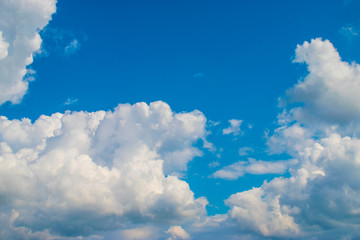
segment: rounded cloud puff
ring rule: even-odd
[[[168,173],[182,172],[186,167],[186,163],[199,154],[199,150],[192,146],[194,142],[204,137],[206,118],[198,111],[174,114],[166,103],[155,102],[148,105],[144,103],[119,105],[114,111],[78,112],[42,116],[32,124],[29,119],[17,120],[9,120],[4,117],[0,118],[0,206],[7,211],[8,220],[12,215],[11,228],[15,233],[23,228],[33,232],[46,230],[53,234],[68,236],[88,235],[105,230],[112,230],[125,227],[127,223],[153,222],[166,223],[180,223],[184,220],[196,218],[205,214],[206,198],[195,198],[187,183]],[[174,161],[181,158],[181,164]],[[177,159],[171,159],[176,154]],[[164,173],[163,166],[167,169]]]

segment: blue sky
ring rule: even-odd
[[[309,239],[328,239],[333,236],[355,239],[359,237],[360,181],[358,158],[360,154],[360,106],[358,102],[360,49],[360,2],[356,0],[318,1],[131,1],[70,1],[62,0],[0,1],[0,112],[3,117],[0,124],[0,204],[5,238],[22,239],[138,239]]]

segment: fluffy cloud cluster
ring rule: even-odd
[[[5,210],[1,219],[9,219],[6,228],[10,226],[13,231],[7,232],[3,229],[13,239],[20,234],[47,233],[64,236],[88,235],[107,230],[126,228],[127,223],[149,222],[162,224],[177,223],[204,215],[207,202],[205,198],[195,198],[187,183],[170,174],[180,173],[186,169],[187,162],[201,153],[191,145],[205,136],[206,118],[198,111],[176,114],[172,112],[168,105],[162,102],[154,102],[149,105],[142,103],[131,105],[120,105],[113,111],[55,113],[51,116],[42,116],[32,124],[29,119],[9,120],[4,117],[0,117],[0,207]]]
[[[285,152],[291,155],[296,161],[290,168],[290,177],[278,177],[269,182],[264,182],[263,186],[251,190],[234,194],[224,202],[230,207],[229,213],[225,215],[219,226],[236,231],[240,234],[251,233],[250,239],[275,238],[320,239],[356,239],[360,237],[360,139],[356,137],[359,133],[360,101],[358,93],[360,89],[360,66],[355,63],[350,64],[342,61],[338,53],[328,40],[315,39],[297,47],[295,62],[305,62],[308,66],[309,74],[286,93],[291,102],[301,103],[303,106],[286,109],[279,117],[280,126],[269,139],[268,143],[272,151],[279,153]],[[226,167],[214,174],[226,175],[234,178],[242,174],[253,166],[260,163],[247,164],[239,162]]]
[[[214,173],[213,177],[235,179],[245,174],[290,173],[290,177],[277,177],[257,188],[231,195],[225,202],[230,209],[227,214],[206,217],[207,200],[202,197],[196,198],[186,182],[178,178],[186,171],[188,162],[203,153],[193,145],[200,140],[212,148],[206,140],[205,117],[198,111],[176,114],[164,102],[144,103],[119,105],[114,111],[56,113],[50,116],[42,116],[33,123],[29,119],[15,120],[0,116],[0,239],[65,239],[89,236],[93,239],[190,239],[190,235],[197,239],[259,239],[270,238],[327,239],[355,239],[360,238],[360,112],[360,64],[343,62],[334,46],[327,40],[315,39],[297,46],[295,62],[307,64],[309,74],[290,89],[283,100],[287,105],[283,113],[279,115],[279,127],[267,141],[272,152],[290,154],[293,161],[272,162],[252,160],[234,163]],[[9,101],[18,103],[27,91],[30,71],[26,68],[32,63],[34,54],[39,50],[42,41],[38,32],[47,25],[56,9],[56,0],[0,0],[0,104]],[[223,134],[240,135],[242,120],[232,119],[228,128],[223,129]],[[67,48],[71,52],[77,49],[79,43],[75,41]],[[244,148],[238,153],[245,156],[252,149]]]
[[[49,22],[52,14],[56,11],[56,0],[5,0],[0,2],[0,86],[0,104],[9,101],[13,103],[18,103],[22,98],[26,92],[28,87],[28,81],[32,78],[25,77],[28,72],[26,67],[33,62],[33,54],[40,49],[42,39],[39,34],[39,30],[43,29]]]
[[[303,149],[295,154],[299,161],[299,165],[291,170],[291,178],[280,177],[264,183],[261,187],[232,195],[226,202],[231,208],[228,218],[235,220],[244,231],[250,231],[264,236],[289,238],[294,237],[307,239],[311,236],[315,239],[339,238],[346,236],[350,239],[357,239],[360,235],[360,197],[359,175],[360,167],[360,138],[342,137],[336,133],[328,137],[320,139],[311,146]]]

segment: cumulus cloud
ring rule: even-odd
[[[184,171],[188,161],[199,154],[199,150],[191,145],[205,136],[206,118],[198,111],[176,114],[172,112],[168,105],[162,102],[155,102],[148,105],[144,103],[119,105],[114,111],[82,112],[67,112],[63,114],[57,113],[50,116],[42,116],[32,124],[29,119],[9,120],[5,117],[0,117],[0,202],[2,209],[9,209],[4,217],[12,221],[13,227],[26,229],[28,233],[36,233],[47,231],[52,234],[63,236],[84,236],[103,231],[126,228],[126,223],[150,222],[155,223],[178,223],[204,215],[207,202],[205,198],[195,198],[187,183],[170,174]],[[16,218],[12,217],[11,209],[16,212]],[[8,231],[4,227],[1,231]]]
[[[56,11],[56,0],[32,0],[28,1],[22,0],[15,0],[11,1],[0,1],[0,14],[1,18],[0,23],[0,87],[0,104],[9,101],[13,103],[17,103],[22,99],[28,88],[28,83],[31,79],[25,77],[27,73],[26,67],[32,63],[34,54],[39,50],[42,41],[38,31],[45,27],[51,19],[51,15]]]
[[[350,64],[342,61],[337,51],[328,40],[315,39],[297,47],[295,62],[305,62],[308,66],[309,73],[305,78],[288,91],[288,96],[293,101],[304,105],[284,110],[279,116],[280,127],[267,139],[271,152],[286,153],[298,162],[289,169],[290,177],[277,177],[269,182],[265,181],[262,186],[247,191],[234,194],[225,201],[230,208],[220,227],[231,231],[235,231],[231,224],[235,222],[235,226],[243,233],[248,232],[257,238],[271,237],[306,239],[357,239],[360,235],[360,203],[359,199],[360,163],[360,140],[357,136],[359,132],[359,116],[360,102],[356,93],[359,88],[359,66],[356,62]],[[243,173],[243,164],[234,163],[238,165],[228,166],[229,177],[235,178],[237,172]],[[351,132],[351,136],[346,134]]]
[[[232,195],[229,199],[226,200],[226,204],[232,209],[229,212],[230,217],[235,220],[244,231],[253,231],[265,236],[276,236],[278,237],[291,235],[296,236],[299,232],[299,228],[292,217],[288,215],[289,211],[285,206],[280,206],[279,199],[280,195],[274,197],[265,195],[261,188],[254,188],[254,189],[244,192]]]
[[[360,66],[356,63],[349,63],[342,61],[339,54],[330,41],[317,38],[309,42],[305,41],[302,45],[298,45],[294,62],[301,63],[306,63],[309,73],[304,79],[300,81],[291,89],[287,93],[289,102],[301,103],[305,105],[293,110],[296,120],[303,122],[310,121],[320,121],[342,124],[346,124],[351,121],[360,119],[360,104],[359,106],[360,96],[358,93],[360,90]]]
[[[225,167],[219,170],[212,174],[212,177],[217,178],[232,180],[238,179],[238,178],[247,174],[261,175],[266,174],[282,174],[286,172],[290,165],[294,164],[294,161],[267,161],[257,160],[249,158],[248,162],[244,161],[239,161]]]
[[[358,138],[343,137],[335,134],[318,140],[311,146],[303,149],[295,154],[301,164],[292,170],[290,178],[276,178],[269,182],[265,182],[261,187],[233,195],[226,202],[231,208],[230,217],[236,219],[241,226],[246,226],[265,236],[282,236],[302,238],[307,239],[310,235],[315,239],[339,238],[345,235],[355,238],[359,235],[360,206],[358,181],[360,181],[359,170],[360,142]],[[264,213],[259,220],[256,216],[261,216],[255,212],[260,209]],[[278,224],[272,225],[275,221]]]
[[[229,119],[230,126],[227,128],[223,129],[223,134],[225,135],[234,134],[232,135],[237,135],[239,134],[241,130],[240,129],[240,125],[241,125],[243,121],[242,120],[232,119],[230,121]]]

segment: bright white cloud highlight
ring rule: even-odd
[[[38,31],[44,28],[51,19],[51,15],[56,11],[56,0],[13,0],[11,1],[0,1],[0,14],[1,18],[0,25],[0,97],[0,104],[9,101],[13,103],[17,103],[22,99],[28,88],[28,83],[31,79],[24,78],[27,72],[26,67],[32,63],[34,53],[40,49],[42,41]]]
[[[4,40],[3,35],[1,31],[0,32],[0,60],[2,60],[7,57],[8,53],[9,43],[5,41],[5,38]]]
[[[161,222],[174,223],[196,218],[205,214],[206,198],[195,198],[187,183],[170,174],[184,172],[188,161],[201,153],[192,144],[205,136],[206,119],[199,111],[176,114],[172,112],[168,105],[162,102],[155,102],[148,105],[144,103],[120,105],[113,111],[55,113],[51,116],[42,116],[32,124],[29,119],[9,120],[4,117],[0,118],[0,196],[2,209],[8,209],[2,213],[13,221],[14,228],[22,228],[28,233],[48,231],[52,234],[66,236],[88,235],[102,231],[126,227],[126,223],[149,222],[154,223]],[[17,212],[15,220],[11,216],[11,208]],[[13,229],[12,235],[20,234]],[[8,231],[4,227],[1,231]]]
[[[171,235],[171,237],[167,239],[169,240],[184,239],[190,239],[190,235],[180,226],[172,226],[168,229],[167,233]]]
[[[229,119],[230,126],[227,128],[223,129],[223,134],[225,135],[234,134],[232,135],[237,135],[239,134],[241,130],[240,129],[240,125],[241,125],[243,121],[242,120],[232,119],[230,121]]]
[[[288,210],[287,206],[280,206],[279,199],[280,195],[273,197],[266,196],[261,188],[254,188],[254,189],[244,192],[232,195],[229,199],[226,200],[226,204],[231,207],[229,214],[231,218],[238,222],[239,226],[243,231],[247,231],[251,230],[265,236],[270,236],[285,237],[290,235],[295,236],[299,233],[299,228],[292,217],[288,215]]]

